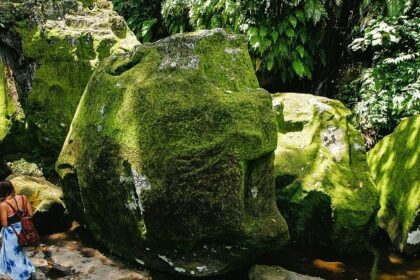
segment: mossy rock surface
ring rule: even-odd
[[[110,57],[96,70],[82,98],[57,164],[57,169],[63,181],[66,202],[71,212],[83,220],[96,238],[114,252],[126,258],[156,269],[197,276],[219,274],[246,262],[262,253],[277,249],[288,240],[287,227],[276,206],[274,195],[274,171],[273,162],[277,139],[275,116],[269,94],[258,87],[245,42],[242,37],[217,29],[172,36],[154,43],[140,46],[135,51]]]
[[[7,84],[6,86],[5,71],[5,66],[0,60],[0,141],[4,139],[4,138],[8,133],[10,124],[8,118],[9,113],[8,104],[8,98],[6,90]]]
[[[340,253],[347,254],[359,253],[367,249],[369,239],[375,230],[375,216],[378,209],[378,201],[379,195],[369,172],[364,146],[361,135],[354,127],[351,120],[351,113],[341,102],[308,94],[278,93],[273,96],[273,104],[277,112],[278,134],[278,142],[275,154],[276,193],[278,206],[288,223],[292,242],[299,246],[311,246],[325,248],[332,248]]]
[[[29,162],[27,161],[23,158],[20,159],[15,161],[9,162],[7,162],[7,166],[10,172],[11,173],[17,175],[25,175],[34,177],[38,177],[42,178],[43,177],[43,173],[41,169],[34,163]]]
[[[397,127],[392,134],[387,136],[376,145],[368,154],[368,161],[372,175],[381,193],[380,200],[381,209],[378,213],[378,225],[387,232],[395,248],[403,254],[412,255],[419,253],[420,249],[420,141],[420,114],[403,120]]]
[[[35,1],[30,0],[18,1],[7,1],[0,3],[0,15],[3,16],[0,31],[3,40],[0,44],[0,58],[14,73],[17,83],[18,103],[23,105],[24,119],[13,127],[13,118],[8,118],[9,123],[5,122],[3,116],[10,113],[10,106],[4,109],[3,100],[5,95],[2,84],[3,77],[0,77],[0,142],[4,140],[3,147],[9,151],[25,152],[30,153],[36,149],[38,153],[48,155],[56,159],[60,151],[79,101],[90,78],[99,61],[120,49],[129,48],[138,43],[135,37],[127,27],[123,19],[114,12],[110,1],[103,0],[89,1],[65,0],[51,1],[47,0]],[[6,130],[13,130],[5,139]],[[18,79],[24,75],[24,81]],[[0,73],[4,72],[0,65]],[[25,75],[21,73],[27,71]]]
[[[0,143],[10,132],[12,125],[14,121],[21,121],[23,117],[23,113],[18,101],[18,97],[15,80],[14,80],[11,69],[0,56]]]

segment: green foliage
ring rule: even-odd
[[[124,17],[131,30],[135,33],[138,39],[143,42],[147,42],[155,40],[161,37],[166,35],[165,30],[162,25],[162,21],[160,13],[161,9],[162,0],[112,0],[115,9],[118,13]]]
[[[162,15],[164,22],[165,26],[166,26],[170,33],[181,33],[188,30],[192,30],[188,20],[188,14],[190,7],[190,0],[168,0],[163,3],[162,8]]]
[[[231,29],[246,36],[254,62],[257,71],[272,71],[278,73],[283,82],[289,81],[294,78],[311,78],[316,64],[321,64],[325,67],[325,54],[322,47],[324,32],[324,28],[328,15],[326,7],[330,5],[338,7],[339,1],[314,0],[292,0],[288,1],[272,0],[257,1],[211,0],[166,0],[162,7],[162,14],[164,22],[170,33],[181,32],[185,30],[204,29],[220,27]]]
[[[363,0],[360,6],[360,10],[362,14],[380,14],[385,15],[391,17],[397,17],[402,16],[407,13],[417,4],[418,0],[384,0],[380,1],[368,0]]]
[[[397,17],[378,17],[371,19],[361,31],[361,37],[354,40],[349,47],[353,52],[373,55],[371,64],[359,70],[359,75],[354,79],[340,88],[340,97],[353,107],[363,131],[372,130],[380,137],[390,133],[396,127],[403,117],[420,114],[420,67],[419,69],[420,47],[420,9],[418,8],[405,16]]]

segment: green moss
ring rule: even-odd
[[[378,213],[379,225],[386,230],[394,245],[399,251],[408,254],[413,254],[418,252],[420,248],[418,238],[415,233],[420,225],[419,217],[420,201],[420,162],[419,158],[420,154],[420,116],[414,116],[403,120],[394,131],[391,135],[387,136],[374,147],[368,154],[368,161],[372,174],[381,193],[380,200],[381,209]],[[410,234],[410,242],[407,242]]]
[[[26,133],[34,135],[40,151],[55,158],[58,154],[67,133],[75,111],[84,90],[98,62],[111,54],[111,48],[122,39],[116,36],[111,29],[114,21],[118,21],[118,16],[111,14],[105,10],[112,7],[95,7],[90,11],[74,11],[64,24],[58,21],[52,21],[43,25],[33,25],[26,20],[18,23],[16,29],[22,40],[23,55],[28,59],[35,61],[37,65],[33,78],[31,91],[24,103],[28,125]],[[97,25],[93,30],[87,23],[94,20]],[[131,36],[131,32],[126,32],[126,36]],[[125,26],[123,21],[119,25]],[[84,0],[83,4],[89,2]],[[96,1],[91,1],[90,5]]]
[[[79,0],[77,1],[81,2],[84,8],[88,8],[93,6],[93,4],[97,1],[95,0]]]
[[[13,119],[16,117],[16,105],[14,101],[11,97],[11,93],[8,87],[8,83],[7,79],[9,74],[7,67],[0,59],[0,142],[9,134],[12,124]]]
[[[173,36],[155,43],[141,46],[135,52],[122,54],[109,58],[96,70],[80,103],[56,168],[63,179],[70,196],[80,196],[84,204],[82,209],[75,203],[78,212],[84,212],[83,219],[98,239],[124,257],[132,259],[141,258],[151,267],[173,271],[175,266],[184,269],[188,275],[192,269],[196,275],[217,274],[251,259],[261,253],[278,248],[288,240],[287,227],[275,204],[273,154],[276,144],[276,123],[269,93],[257,88],[257,83],[243,39],[219,30]],[[115,203],[113,212],[118,218],[98,217],[110,202]],[[129,229],[126,234],[129,244],[120,238],[121,228]],[[77,178],[80,188],[66,182],[66,178]],[[208,267],[202,271],[196,269],[203,265]]]
[[[52,31],[48,34],[41,34],[40,28],[36,27],[28,29],[25,23],[21,23],[21,27],[17,29],[22,38],[22,45],[25,56],[36,60],[39,65],[33,78],[32,89],[27,102],[28,120],[36,127],[35,132],[39,143],[50,152],[57,154],[68,131],[69,126],[80,98],[93,70],[90,60],[95,59],[95,53],[93,47],[93,38],[86,35],[75,38],[67,37],[58,31]]]
[[[24,159],[25,158],[19,158],[21,159],[8,163],[8,165],[10,170],[12,174],[26,175],[36,177],[43,177],[43,173],[41,169],[34,163],[29,162]]]
[[[367,249],[370,236],[374,229],[374,219],[378,206],[378,193],[370,175],[361,135],[352,124],[350,111],[337,101],[305,94],[284,93],[274,95],[273,100],[277,113],[277,122],[279,131],[275,162],[277,197],[278,205],[290,227],[291,239],[296,241],[297,245],[306,246],[331,247],[342,253],[357,253]]]
[[[5,77],[5,69],[4,65],[0,60],[0,141],[4,139],[8,132],[7,107],[7,87]]]

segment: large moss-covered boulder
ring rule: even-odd
[[[338,101],[306,94],[285,93],[273,94],[273,103],[277,112],[278,134],[278,142],[275,154],[275,166],[277,199],[278,205],[289,226],[291,240],[300,246],[311,246],[336,249],[340,253],[356,253],[365,250],[374,227],[379,195],[371,177],[367,163],[364,145],[360,134],[355,128],[351,120],[351,113],[343,104]]]
[[[17,174],[12,174],[7,178],[12,182],[17,194],[23,194],[27,196],[34,210],[34,215],[33,219],[38,229],[42,232],[46,232],[63,229],[68,226],[70,221],[67,214],[65,206],[63,202],[63,192],[60,188],[43,178]]]
[[[39,1],[27,0],[17,1],[7,0],[0,2],[0,142],[3,153],[21,153],[46,155],[55,161],[61,149],[78,103],[93,71],[100,60],[121,49],[128,48],[139,43],[128,29],[123,19],[114,12],[110,1],[104,0],[81,1],[75,0]],[[5,87],[6,81],[14,87]]]
[[[376,145],[368,154],[368,162],[373,176],[381,194],[380,199],[380,210],[378,213],[378,225],[385,230],[390,238],[394,246],[399,252],[410,255],[417,254],[420,250],[420,114],[403,120],[397,127],[392,134],[387,136]]]
[[[146,44],[131,52],[109,58],[97,69],[83,96],[57,164],[57,169],[63,180],[66,201],[71,212],[83,220],[96,238],[117,254],[154,268],[196,276],[221,273],[247,261],[262,253],[279,248],[288,238],[287,226],[277,208],[274,197],[274,183],[273,154],[277,142],[275,117],[269,93],[259,89],[244,39],[219,29],[172,36],[152,44]]]

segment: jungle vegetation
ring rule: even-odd
[[[286,91],[308,92],[342,100],[354,112],[369,148],[385,135],[390,133],[404,117],[420,113],[420,69],[419,65],[420,53],[420,9],[418,0],[343,1],[339,0],[195,0],[113,0],[115,10],[125,17],[130,27],[142,42],[154,41],[174,33],[221,27],[242,34],[246,37],[256,73],[262,86],[271,92]]]

